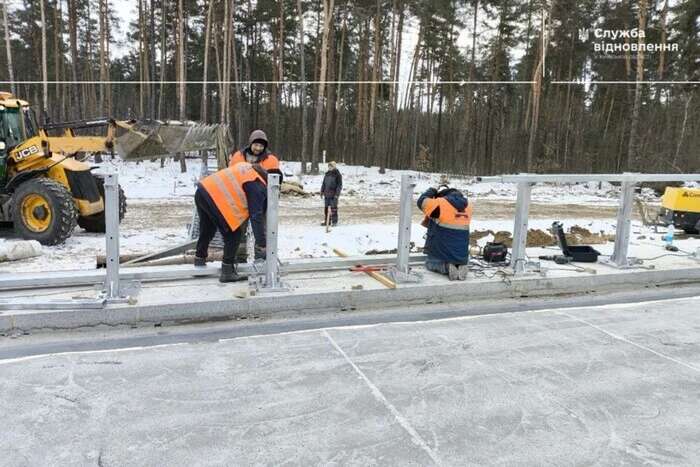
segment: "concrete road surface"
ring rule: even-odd
[[[517,465],[699,465],[700,457],[700,297],[642,304],[503,314],[422,322],[325,329],[197,343],[185,343],[142,348],[58,354],[0,360],[0,465],[150,465],[472,465],[476,464]]]

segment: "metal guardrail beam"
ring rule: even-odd
[[[631,218],[633,206],[635,186],[639,183],[644,182],[677,181],[700,181],[700,174],[652,174],[634,173],[612,174],[534,174],[522,173],[515,175],[509,175],[477,177],[477,181],[486,182],[509,183],[517,183],[518,187],[516,205],[516,211],[513,234],[513,248],[511,258],[511,266],[515,274],[521,274],[527,272],[528,266],[526,254],[526,246],[528,227],[528,213],[531,200],[531,188],[536,183],[564,183],[587,182],[621,182],[622,186],[618,211],[614,255],[604,263],[617,268],[632,268],[641,264],[639,260],[628,257],[629,243],[631,232]]]
[[[105,268],[104,269],[84,270],[26,273],[13,274],[9,277],[0,277],[0,292],[39,288],[54,288],[91,286],[104,283],[106,276]],[[199,268],[189,265],[161,266],[144,266],[121,269],[120,276],[121,281],[132,281],[151,282],[173,280],[182,280],[207,277],[218,277],[220,270],[218,263],[214,263],[207,268]],[[349,268],[358,265],[390,265],[396,262],[396,255],[389,254],[385,255],[358,256],[340,259],[335,257],[291,260],[282,264],[281,269],[284,274],[350,269]],[[243,275],[257,272],[250,264],[240,264],[237,271]],[[425,254],[416,254],[409,257],[410,264],[422,264],[425,260]]]
[[[476,181],[483,182],[508,183],[530,182],[531,183],[566,183],[589,182],[629,182],[633,183],[650,182],[677,181],[700,181],[700,174],[654,174],[634,173],[612,174],[537,174],[521,173],[519,174],[477,177]]]

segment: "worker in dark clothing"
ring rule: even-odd
[[[200,231],[196,249],[195,266],[205,266],[208,253],[208,248],[217,231],[220,231],[224,242],[224,248],[220,282],[232,282],[241,280],[236,271],[236,256],[239,244],[248,219],[250,219],[255,239],[255,259],[265,259],[266,238],[265,233],[265,215],[267,203],[267,172],[258,165],[252,165],[246,162],[242,162],[230,167],[226,168],[204,178],[198,184],[194,199],[200,222]]]
[[[229,167],[241,162],[247,162],[253,164],[258,164],[269,173],[274,173],[280,175],[280,183],[282,182],[283,176],[280,167],[279,159],[269,148],[269,142],[267,136],[263,130],[255,130],[250,133],[248,146],[233,153],[230,158]]]
[[[464,195],[458,190],[451,188],[446,188],[440,191],[434,188],[430,188],[419,197],[417,204],[426,217],[423,224],[428,229],[424,251],[427,256],[425,265],[428,270],[448,275],[450,280],[465,280],[467,276],[467,270],[469,242],[469,228],[473,209]]]
[[[328,162],[328,170],[324,177],[321,188],[320,193],[324,198],[324,222],[321,224],[326,226],[329,221],[332,226],[336,226],[338,222],[338,201],[342,188],[342,175],[338,170],[334,161]]]

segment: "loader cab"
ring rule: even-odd
[[[8,152],[21,143],[39,134],[39,129],[34,111],[27,105],[5,106],[0,100],[0,134],[4,140],[6,145],[6,149]]]

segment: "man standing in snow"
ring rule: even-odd
[[[324,199],[324,222],[321,224],[326,226],[329,221],[332,226],[336,226],[338,222],[338,201],[342,188],[342,176],[336,167],[336,163],[332,161],[328,163],[328,169],[324,177],[320,192]]]
[[[232,282],[241,280],[236,271],[236,255],[248,218],[250,218],[255,240],[255,258],[265,258],[266,239],[265,234],[265,213],[267,201],[267,172],[258,165],[252,165],[246,162],[240,162],[231,167],[226,168],[204,178],[198,184],[194,199],[200,221],[200,232],[196,247],[195,266],[201,267],[205,266],[209,246],[217,231],[220,230],[224,243],[224,248],[220,282]]]
[[[427,256],[425,265],[428,270],[448,275],[450,280],[466,280],[467,272],[469,241],[469,228],[473,209],[464,195],[457,189],[447,187],[439,191],[434,188],[430,188],[420,196],[417,202],[418,206],[426,216],[423,225],[428,228],[424,252]]]

